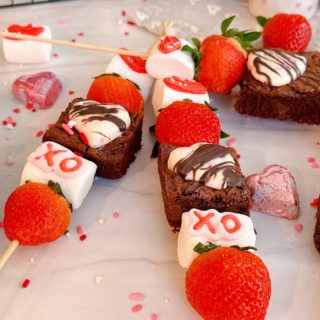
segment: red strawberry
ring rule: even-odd
[[[228,93],[236,85],[241,81],[246,67],[246,49],[252,46],[250,42],[260,38],[260,32],[241,32],[237,29],[228,29],[234,18],[234,16],[223,21],[221,27],[222,35],[214,35],[207,37],[200,45],[197,45],[198,41],[194,42],[199,48],[199,54],[192,54],[197,65],[196,79],[201,83],[206,86],[209,92],[216,93]]]
[[[88,99],[91,99],[103,103],[113,103],[118,104],[126,108],[128,112],[142,112],[144,104],[143,98],[139,91],[133,83],[119,76],[113,75],[105,74],[95,78],[90,87],[87,95]]]
[[[70,221],[71,211],[67,201],[59,194],[47,185],[43,184],[30,182],[19,187],[13,191],[7,200],[5,207],[4,226],[5,233],[9,240],[18,240],[20,245],[36,245],[54,241],[66,231]]]
[[[205,105],[186,101],[176,101],[161,111],[157,119],[155,131],[157,140],[161,143],[171,144],[177,146],[189,146],[195,143],[202,142],[206,142],[215,144],[219,144],[220,132],[220,122],[217,116],[210,108]]]
[[[277,14],[272,18],[268,20],[258,17],[258,20],[260,24],[264,25],[262,37],[263,43],[264,48],[280,48],[289,51],[297,52],[304,51],[308,45],[310,41],[312,34],[312,30],[310,25],[307,19],[301,15],[295,14]]]
[[[257,256],[249,252],[229,247],[221,247],[199,255],[193,262],[186,275],[186,294],[189,301],[198,313],[206,320],[264,320],[266,314],[271,294],[271,283],[268,270],[261,259]]]

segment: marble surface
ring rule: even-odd
[[[159,319],[199,319],[186,300],[184,293],[184,281],[185,271],[178,265],[176,252],[177,234],[172,233],[165,219],[156,162],[149,158],[153,143],[147,128],[155,122],[150,103],[147,103],[142,149],[125,177],[117,182],[98,178],[81,208],[73,214],[69,237],[64,236],[54,243],[36,247],[20,247],[0,273],[0,320],[103,319],[150,319],[152,312],[156,313]],[[258,235],[258,253],[264,260],[271,272],[273,291],[267,320],[319,320],[320,308],[318,301],[320,293],[320,259],[313,245],[313,236],[315,210],[309,204],[319,194],[320,171],[311,167],[306,158],[311,157],[319,158],[319,127],[272,120],[248,119],[236,113],[231,106],[236,94],[236,89],[231,95],[211,97],[218,108],[224,130],[238,139],[235,146],[241,155],[241,166],[246,175],[259,171],[267,165],[276,163],[288,167],[296,178],[301,201],[301,218],[297,221],[290,221],[253,212],[252,216]],[[10,192],[18,185],[21,171],[28,154],[40,144],[40,138],[35,137],[37,132],[56,120],[60,112],[74,96],[84,96],[93,77],[103,72],[111,56],[99,53],[55,46],[53,52],[59,54],[46,65],[8,65],[0,53],[0,120],[10,115],[17,121],[17,128],[8,131],[0,124],[0,221],[3,214],[3,206]],[[144,6],[152,6],[153,1],[86,1],[82,0],[1,10],[0,17],[2,26],[12,23],[25,24],[31,22],[50,25],[56,38],[130,48],[143,51],[153,43],[155,37],[144,29],[127,25],[120,12],[124,8],[131,13]],[[222,1],[203,1],[190,1],[167,1],[154,1],[160,17],[170,3],[174,17],[189,23],[192,15],[192,24],[199,25],[199,34],[205,34],[218,29],[217,22],[229,13],[239,13],[239,27],[256,28],[255,20],[247,13],[245,1],[233,0],[221,8]],[[36,72],[42,70],[54,71],[63,82],[63,92],[52,109],[31,113],[10,95],[10,87],[15,78],[23,74]],[[134,315],[130,308],[137,303],[127,298],[130,292],[141,291],[145,296],[142,310]],[[88,237],[82,243],[76,231],[76,225],[81,225]],[[9,243],[0,229],[0,253],[6,248]],[[20,283],[27,278],[31,280],[29,287],[23,290]],[[5,161],[9,153],[13,156],[14,164],[6,166]],[[207,5],[216,5],[222,9],[212,14]],[[294,227],[296,223],[303,223],[303,232],[298,233]],[[23,111],[18,115],[11,111],[18,106]],[[317,31],[311,48],[317,48]],[[112,215],[116,211],[120,214],[117,219]],[[68,95],[70,90],[76,91],[73,96]],[[317,18],[311,23],[316,26]],[[85,32],[81,38],[78,32]]]

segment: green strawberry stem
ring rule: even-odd
[[[208,244],[206,245],[200,242],[193,248],[193,252],[194,251],[200,254],[205,253],[218,248],[223,247],[220,245],[218,245],[211,242],[207,242]],[[258,249],[256,248],[251,246],[241,247],[236,245],[232,245],[231,248],[234,248],[243,251],[253,250],[255,251]]]
[[[67,202],[69,206],[71,211],[72,211],[72,205],[67,199],[63,193],[60,185],[58,182],[55,182],[51,180],[49,180],[47,185],[55,192],[64,198]]]

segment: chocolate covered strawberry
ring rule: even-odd
[[[233,16],[222,22],[221,27],[222,35],[212,35],[208,37],[201,43],[197,39],[193,39],[194,44],[196,45],[198,49],[192,49],[189,47],[183,47],[183,51],[189,51],[192,55],[196,64],[196,80],[206,86],[209,92],[216,93],[227,93],[241,81],[246,67],[246,49],[251,47],[251,42],[258,39],[260,36],[260,32],[243,32],[233,28],[229,29],[229,27],[235,17]]]
[[[44,184],[31,182],[23,185],[14,190],[8,198],[5,206],[4,221],[4,227],[5,233],[9,240],[17,240],[20,245],[37,245],[53,241],[65,233],[70,221],[71,211],[68,203],[64,197],[55,189],[59,185],[50,182],[50,187]]]
[[[308,21],[304,16],[297,14],[278,14],[271,18],[272,19],[267,19],[263,17],[257,17],[257,20],[261,26],[263,26],[262,40],[264,48],[280,48],[288,51],[299,52],[304,51],[307,47],[310,41],[312,34],[312,30],[310,25]]]
[[[177,146],[189,146],[198,142],[206,142],[215,144],[219,144],[220,132],[220,122],[216,114],[207,106],[202,104],[184,101],[178,101],[173,103],[161,111],[157,119],[155,130],[157,140],[161,143],[171,144]]]
[[[199,255],[192,263],[186,275],[186,294],[189,301],[195,310],[206,320],[261,320],[265,319],[271,294],[271,282],[268,270],[262,260],[251,252],[229,247],[219,247],[207,252],[204,250],[204,246],[200,246],[201,250],[199,253],[206,252]]]
[[[129,112],[142,112],[144,104],[142,95],[141,94],[134,83],[119,76],[115,74],[103,74],[103,75],[96,77],[92,83],[87,94],[87,98],[97,101],[101,103],[111,103],[118,104],[124,107]]]

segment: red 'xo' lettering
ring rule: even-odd
[[[195,94],[205,94],[207,91],[206,87],[204,86],[200,83],[192,80],[182,79],[176,76],[171,76],[173,77],[168,77],[163,79],[163,82],[170,88],[177,91]]]
[[[177,50],[180,50],[181,46],[181,42],[178,37],[172,36],[168,36],[161,38],[161,39],[158,46],[159,51],[166,54]]]
[[[51,143],[48,143],[47,145],[48,151],[44,154],[35,158],[37,160],[41,159],[43,157],[45,158],[49,167],[52,167],[54,163],[53,162],[53,158],[56,154],[64,152],[66,152],[66,150],[54,150],[52,149],[53,147]]]
[[[12,24],[14,25],[11,25],[7,28],[8,32],[25,34],[28,35],[37,36],[43,32],[44,30],[44,28],[40,26],[34,26],[31,24],[25,25],[27,26],[21,26],[16,24]],[[15,40],[19,40],[21,39],[9,38],[11,37],[5,37],[8,39]]]
[[[210,220],[213,216],[214,218],[214,213],[211,212],[207,214],[207,215],[203,217],[198,211],[194,211],[195,216],[200,220],[195,224],[193,228],[194,230],[198,230],[202,228],[205,224],[206,225],[211,233],[215,234],[216,232],[215,228],[214,228],[210,222]]]
[[[129,68],[138,73],[147,73],[145,66],[146,66],[146,59],[143,59],[139,57],[124,55],[120,55],[120,56],[125,63],[126,63]],[[123,50],[127,50],[126,48],[122,48]]]
[[[225,215],[221,220],[221,222],[227,232],[231,233],[235,233],[236,232],[241,228],[241,224],[239,220],[236,216],[229,214],[227,215]],[[232,226],[228,226],[228,222],[231,221],[235,224]]]
[[[82,163],[82,162],[81,158],[77,157],[70,157],[65,159],[60,162],[60,167],[63,172],[72,172],[76,171],[81,167]],[[71,167],[70,167],[67,165],[69,161],[73,161],[77,162]]]

